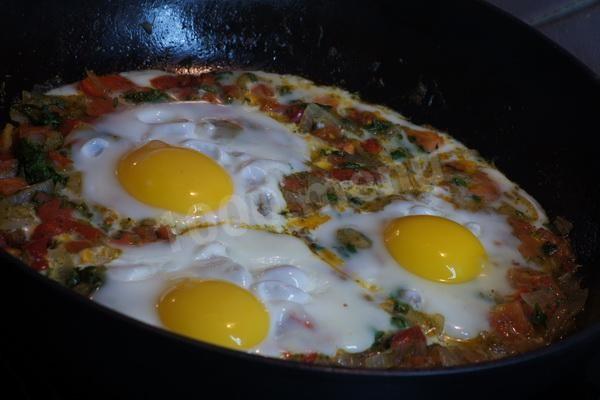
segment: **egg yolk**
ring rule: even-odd
[[[388,223],[384,231],[384,242],[388,251],[398,264],[407,270],[423,278],[433,281],[448,283],[463,283],[474,279],[481,273],[487,257],[484,247],[473,233],[462,225],[448,219],[435,216],[424,215],[422,216],[408,216],[395,219]]]
[[[269,316],[265,307],[253,294],[238,286],[224,281],[189,279],[178,283],[166,291],[160,299],[157,305],[158,314],[163,324],[168,328],[180,334],[217,345],[235,349],[248,349],[258,344],[267,336],[269,328]]]
[[[209,157],[199,152],[190,149],[171,146],[161,141],[151,141],[145,145],[128,153],[119,161],[116,172],[119,182],[128,193],[138,200],[146,204],[187,215],[192,214],[198,214],[216,210],[225,204],[231,197],[233,193],[233,185],[231,177],[219,164]]]

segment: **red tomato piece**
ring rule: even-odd
[[[435,150],[441,146],[444,142],[442,137],[436,133],[432,131],[422,131],[410,129],[405,127],[404,129],[407,133],[409,139],[413,141],[424,151],[429,153]]]
[[[339,168],[335,168],[337,169],[332,169],[330,172],[330,176],[334,179],[340,181],[344,181],[351,180],[354,174],[355,174],[355,170],[351,169]]]
[[[273,97],[274,95],[274,90],[269,86],[265,84],[261,83],[253,86],[251,90],[251,93],[260,98],[266,98]]]
[[[489,318],[492,329],[502,337],[507,340],[514,340],[526,338],[534,333],[533,327],[527,317],[523,307],[520,301],[513,301],[513,302],[497,305],[490,313]]]
[[[425,350],[426,346],[426,338],[422,331],[420,327],[414,326],[409,328],[405,329],[394,334],[391,341],[391,347],[402,352],[407,352],[417,350]]]
[[[48,154],[54,165],[60,169],[64,169],[67,167],[71,164],[72,164],[72,160],[71,160],[57,151],[50,151]]]
[[[371,154],[377,154],[382,151],[382,147],[377,139],[373,138],[371,138],[361,143],[361,145],[363,149],[367,152]]]
[[[74,240],[76,241],[72,241],[65,244],[65,249],[70,253],[77,253],[84,249],[88,248],[93,247],[93,243],[87,240]]]
[[[99,97],[91,98],[86,107],[86,112],[89,116],[96,117],[102,116],[102,115],[113,112],[115,109],[115,105],[112,99],[110,99]]]
[[[338,141],[342,137],[340,128],[332,125],[328,125],[321,128],[315,130],[311,132],[311,134],[327,142],[334,142]]]
[[[119,75],[113,75],[97,76],[92,73],[88,73],[88,77],[79,82],[78,88],[88,96],[93,97],[105,97],[115,92],[123,92],[138,87],[133,82],[126,78]]]
[[[0,179],[0,194],[4,196],[9,196],[28,186],[27,182],[24,179],[17,177],[13,178],[4,178]]]

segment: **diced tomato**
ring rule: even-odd
[[[515,217],[511,217],[507,220],[513,229],[513,233],[521,242],[518,249],[525,258],[537,258],[554,260],[563,270],[568,272],[574,270],[576,266],[575,259],[568,241],[564,238],[556,235],[550,231],[544,228],[536,228],[526,221]]]
[[[302,361],[306,363],[313,363],[318,360],[319,354],[317,353],[307,353],[309,354],[304,354],[302,357]]]
[[[48,262],[46,257],[48,250],[48,246],[50,242],[49,238],[45,237],[38,239],[32,240],[25,244],[23,248],[29,256],[30,260],[29,265],[33,268],[37,270],[45,270],[48,266]]]
[[[6,178],[0,179],[0,194],[4,196],[11,195],[28,186],[27,182],[24,179],[17,177],[13,178]]]
[[[30,255],[32,267],[38,269],[45,269],[49,265],[46,259],[48,248],[54,236],[68,232],[76,233],[88,242],[92,243],[97,241],[102,238],[103,233],[99,230],[86,223],[73,219],[72,214],[72,209],[62,207],[60,199],[56,198],[49,198],[47,201],[38,207],[37,213],[42,222],[34,229],[29,242],[24,245],[24,250]]]
[[[426,338],[420,327],[414,326],[398,332],[393,335],[391,342],[391,346],[393,349],[398,350],[403,353],[420,353],[426,350]]]
[[[54,219],[63,219],[70,218],[72,213],[72,209],[62,208],[60,199],[56,198],[51,198],[40,206],[37,211],[38,215],[42,221],[50,221]]]
[[[313,100],[313,102],[318,104],[327,106],[336,107],[339,105],[339,99],[329,94],[325,94],[315,97]]]
[[[327,142],[334,142],[338,140],[342,137],[340,128],[336,126],[332,125],[327,125],[323,127],[315,130],[311,132],[311,134]]]
[[[471,182],[468,187],[469,191],[473,194],[479,197],[485,201],[490,202],[494,201],[499,198],[501,193],[500,189],[495,181],[490,178],[487,174],[481,171],[477,171],[474,175],[471,176]]]
[[[469,174],[474,174],[477,170],[477,165],[475,162],[468,160],[453,160],[455,161],[450,161],[444,164],[445,167],[448,167],[456,171],[465,172]]]
[[[289,191],[296,192],[300,191],[305,189],[306,184],[306,180],[303,175],[297,174],[295,175],[291,175],[284,177],[282,184],[283,188]]]
[[[86,107],[86,113],[90,116],[97,117],[113,112],[115,109],[115,105],[112,99],[103,98],[99,97],[91,98]]]
[[[72,221],[69,225],[69,229],[77,233],[86,239],[94,241],[99,240],[103,236],[103,232],[99,230],[88,224],[82,222],[76,221]]]
[[[72,241],[65,244],[65,249],[70,253],[77,253],[84,249],[88,248],[93,247],[93,243],[87,240],[74,240],[76,241]]]
[[[48,154],[54,165],[60,169],[64,169],[70,165],[71,163],[72,165],[72,160],[71,160],[63,155],[57,151],[50,151]]]
[[[558,290],[555,282],[553,278],[550,274],[540,271],[533,270],[529,268],[518,267],[514,267],[508,270],[508,278],[513,287],[514,287],[521,292],[529,292],[541,289],[545,289],[552,288]]]
[[[152,226],[137,226],[132,229],[132,232],[124,231],[119,232],[115,238],[113,238],[113,242],[123,245],[137,245],[155,242],[160,240],[171,241],[173,238],[173,234],[167,226],[160,226],[156,228]]]
[[[365,126],[370,125],[378,118],[374,113],[367,111],[362,111],[352,108],[347,111],[346,117],[351,120],[355,122],[361,126]]]
[[[376,183],[380,180],[381,176],[376,172],[364,169],[356,171],[353,176],[352,179],[355,184],[362,185],[368,185]]]
[[[336,169],[332,169],[330,172],[331,177],[336,180],[341,181],[346,181],[351,180],[354,174],[355,174],[355,170],[351,169],[337,168]]]
[[[216,80],[213,74],[192,75],[184,74],[180,75],[165,75],[155,78],[150,81],[151,85],[155,88],[163,90],[167,90],[175,88],[181,88],[204,85],[216,85]]]
[[[160,240],[171,241],[174,239],[174,235],[170,228],[167,226],[161,226],[156,229],[156,235]]]
[[[185,101],[193,99],[197,96],[199,90],[195,87],[177,87],[172,89],[172,94],[179,100]]]
[[[191,76],[187,75],[165,75],[152,79],[150,82],[152,86],[158,89],[165,90],[177,87],[183,87],[190,86],[192,83]]]
[[[119,75],[113,75],[97,76],[92,73],[88,73],[88,77],[81,81],[77,87],[88,96],[95,97],[105,97],[115,92],[122,92],[130,90],[138,86],[133,83],[133,82],[126,78]]]
[[[350,154],[354,154],[355,152],[355,145],[353,141],[349,140],[340,140],[335,143],[336,147],[346,153]]]
[[[133,227],[133,232],[139,237],[139,241],[142,243],[146,243],[153,242],[157,240],[157,236],[155,231],[153,227],[151,226],[139,226],[134,228]]]
[[[514,340],[526,338],[534,333],[534,330],[532,325],[528,318],[520,301],[513,301],[513,302],[497,305],[490,313],[489,318],[492,329],[502,337],[507,340]]]
[[[237,99],[241,98],[243,94],[241,88],[237,85],[224,85],[222,88],[226,98],[230,100]]]
[[[284,115],[286,110],[286,106],[281,104],[274,99],[271,98],[257,97],[258,101],[260,105],[260,109],[268,113],[274,113]]]
[[[371,138],[361,143],[361,145],[363,149],[367,152],[371,154],[377,154],[382,151],[382,147],[377,139],[373,138]]]
[[[303,115],[306,108],[302,106],[297,104],[293,104],[287,106],[284,113],[290,122],[298,124],[302,118]]]
[[[444,142],[442,137],[436,133],[432,131],[423,131],[411,129],[405,127],[404,129],[407,133],[409,139],[413,141],[424,151],[429,153],[435,150],[441,146]]]
[[[17,169],[18,163],[17,159],[13,158],[8,158],[8,155],[6,159],[0,159],[0,175],[8,173]]]
[[[274,93],[273,89],[269,86],[265,84],[261,83],[258,84],[253,86],[251,90],[251,93],[260,98],[266,98],[273,97]]]
[[[133,245],[137,244],[139,240],[138,236],[131,232],[122,232],[122,233],[118,235],[118,237],[112,239],[113,242],[117,244],[126,245]]]

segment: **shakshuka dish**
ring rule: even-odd
[[[418,126],[386,107],[369,104],[339,88],[320,86],[297,76],[245,71],[221,71],[190,75],[155,71],[140,71],[100,76],[88,71],[86,79],[45,92],[25,92],[11,110],[11,122],[3,127],[0,140],[0,243],[3,249],[45,276],[127,316],[200,341],[255,354],[319,364],[366,368],[432,368],[494,360],[545,346],[568,334],[588,295],[577,277],[578,265],[567,238],[572,225],[562,217],[550,220],[536,201],[484,159],[447,134],[428,126]]]

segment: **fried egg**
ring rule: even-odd
[[[431,193],[418,199],[410,199],[393,202],[378,212],[357,214],[329,212],[331,219],[312,233],[316,243],[336,250],[344,260],[343,270],[373,290],[381,300],[392,294],[399,294],[404,301],[415,309],[430,314],[441,314],[445,319],[445,335],[459,339],[474,338],[481,332],[489,328],[488,317],[489,310],[495,305],[493,297],[513,292],[507,279],[507,270],[514,264],[529,265],[518,250],[519,241],[514,236],[504,216],[493,213],[460,210]],[[339,241],[337,233],[339,229],[355,229],[367,237],[372,244],[368,246],[349,248]]]
[[[135,219],[153,218],[162,223],[182,228],[196,225],[232,222],[255,226],[267,226],[277,231],[285,224],[280,212],[287,206],[278,187],[281,177],[292,172],[304,170],[308,154],[306,143],[301,137],[288,131],[282,124],[243,106],[209,104],[204,102],[178,102],[144,105],[113,113],[100,119],[89,127],[76,132],[70,138],[74,168],[82,173],[82,197],[88,201],[112,209],[123,217]]]
[[[317,353],[333,355],[340,349],[350,352],[358,352],[371,347],[376,332],[390,329],[390,318],[356,283],[339,275],[308,249],[304,242],[294,237],[223,225],[191,231],[171,243],[159,242],[136,247],[122,247],[122,256],[108,265],[107,281],[93,297],[98,302],[141,321],[168,329],[193,338],[227,347],[270,356],[281,356],[286,353]]]

